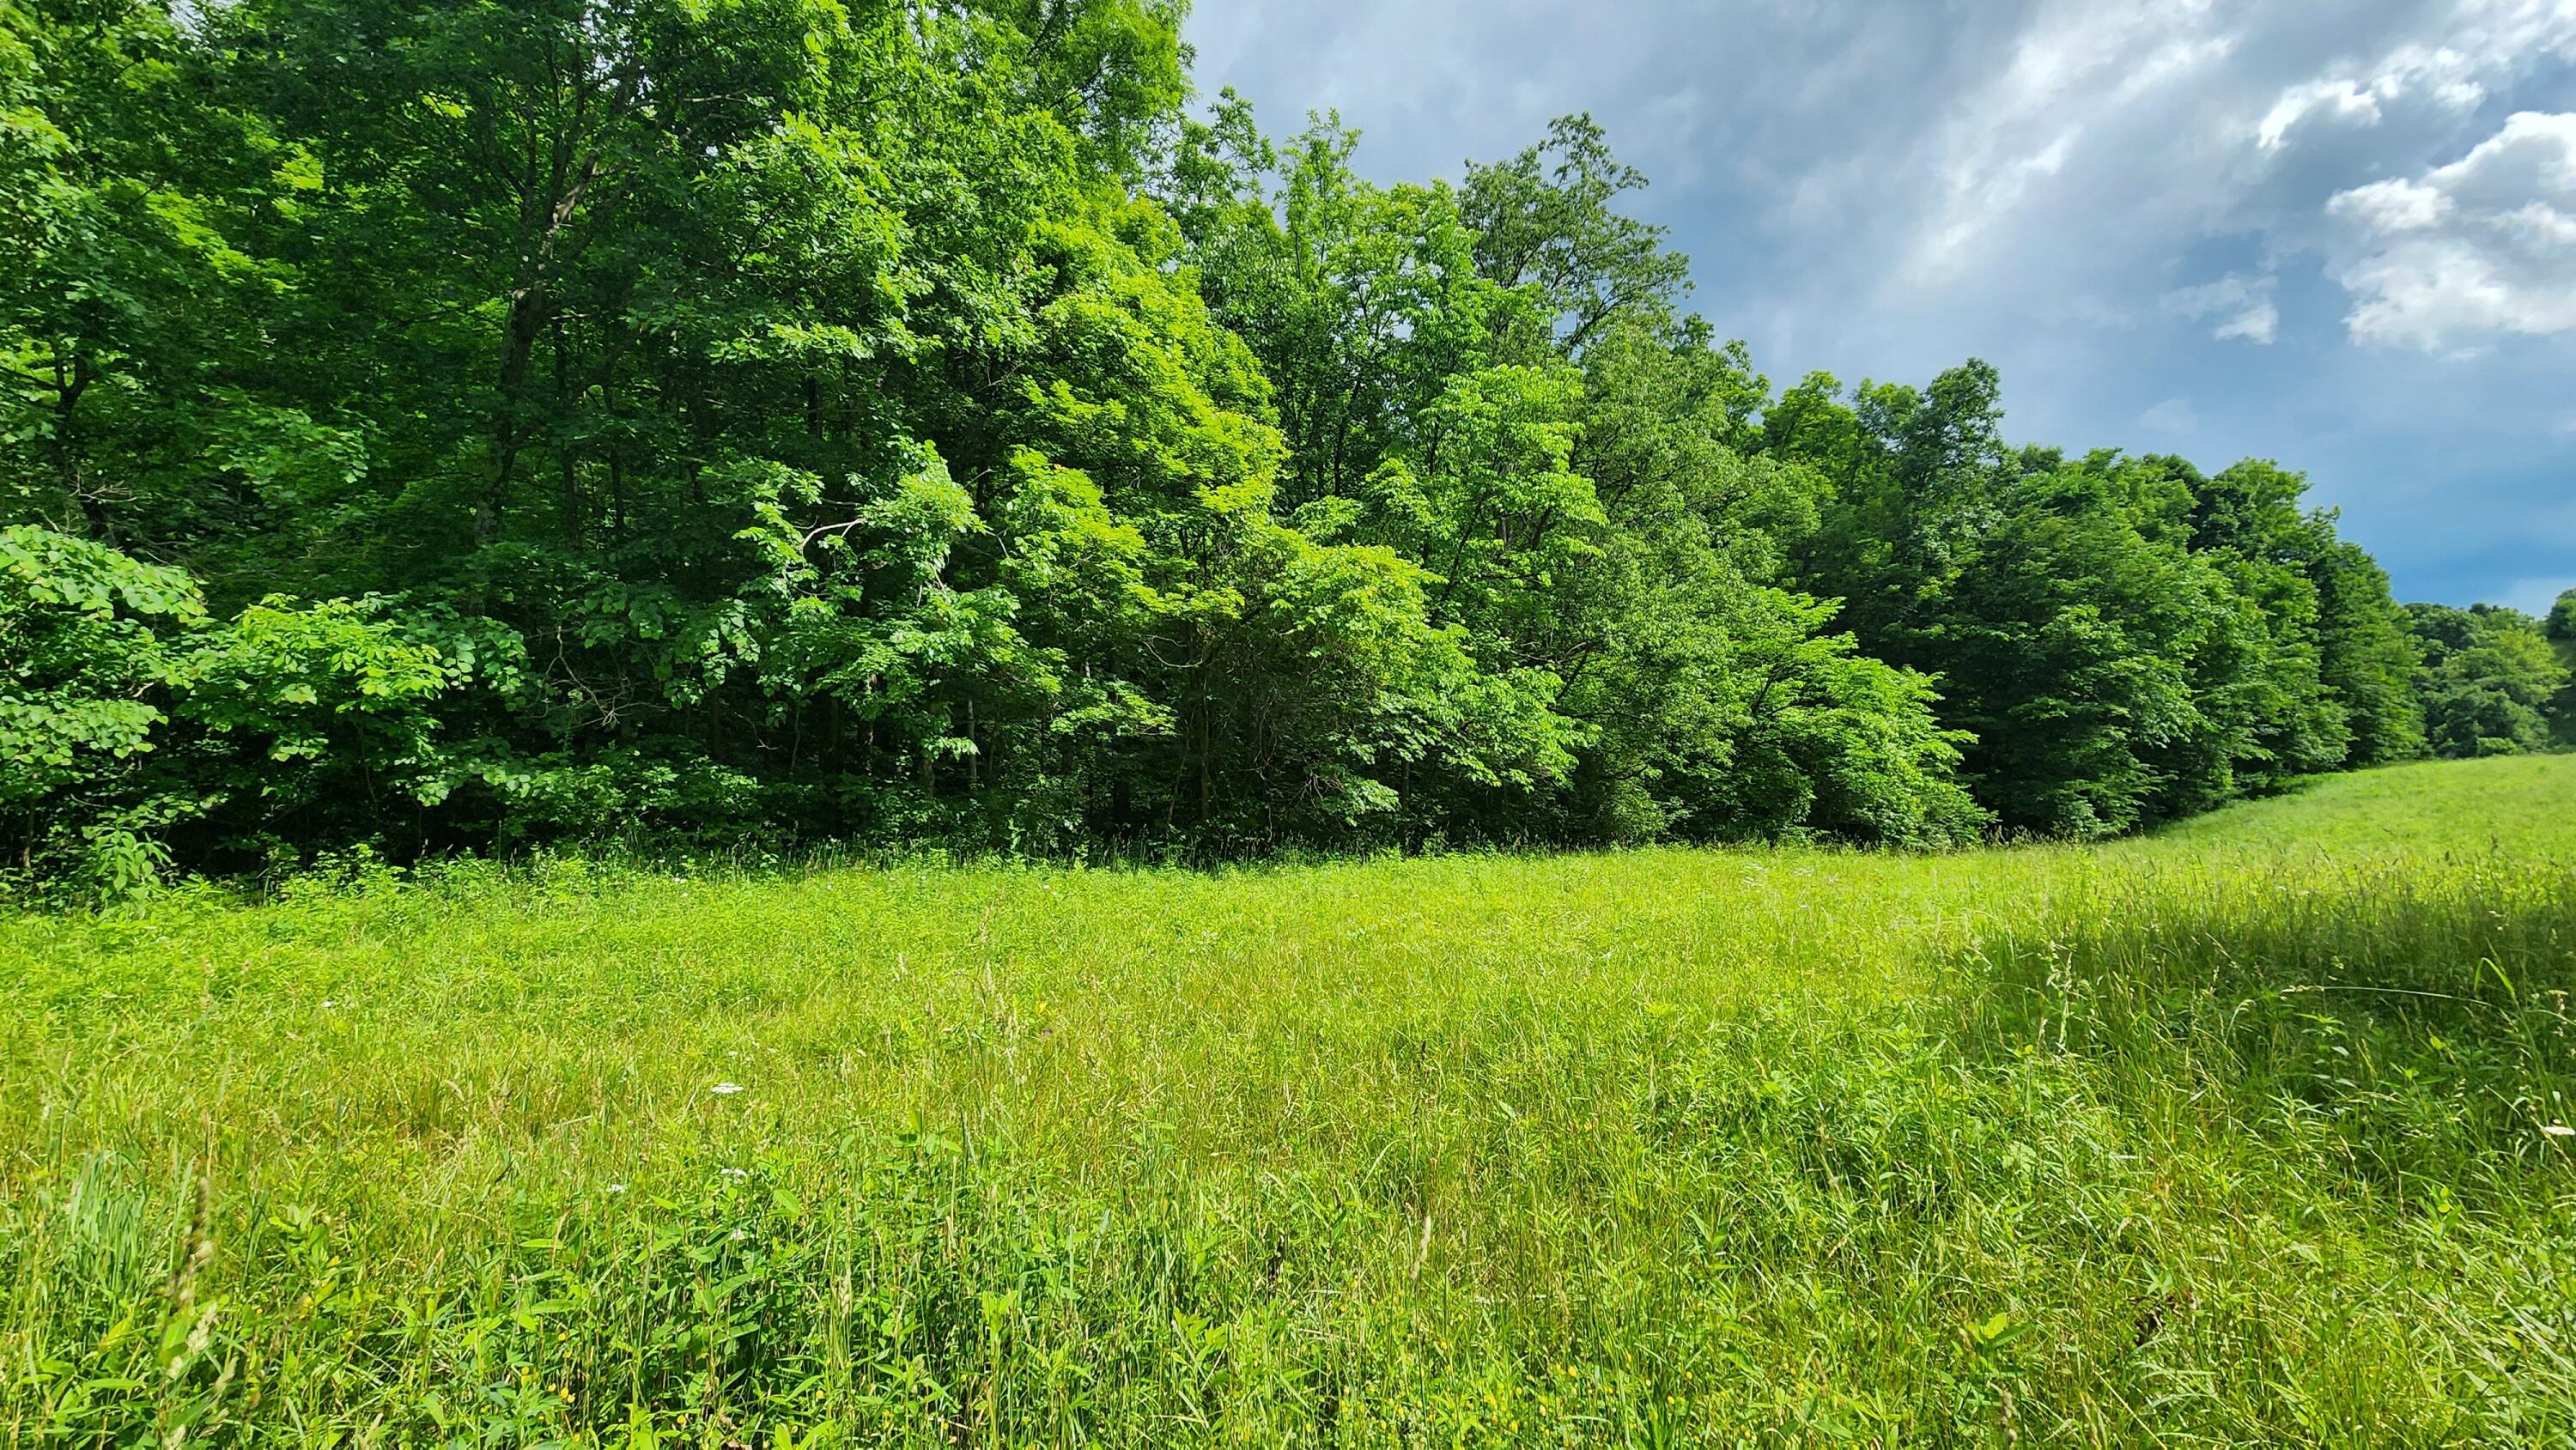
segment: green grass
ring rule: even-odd
[[[392,1444],[2549,1444],[2576,1438],[2576,1139],[2553,1135],[2576,1083],[2567,990],[2576,984],[2576,759],[2375,771],[2118,846],[1913,857],[1788,850],[1398,861],[1203,874],[921,867],[685,881],[568,863],[399,884],[365,875],[256,907],[190,898],[119,916],[0,921],[0,1442]]]
[[[2373,849],[2431,855],[2497,852],[2576,859],[2576,753],[2411,764],[2319,778],[2291,796],[2239,805],[2181,823],[2152,839],[2149,850],[2181,845],[2226,845],[2285,851],[2322,850],[2346,854]]]

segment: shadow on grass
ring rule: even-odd
[[[1966,954],[1957,1042],[1966,1058],[1992,1068],[2042,1053],[2086,1060],[2101,1090],[2147,1113],[2176,1099],[2224,1103],[2224,1127],[2320,1149],[2326,1166],[2409,1197],[2512,1189],[2529,1171],[2569,1167],[2576,1088],[2576,1030],[2568,995],[2576,986],[2576,870],[2496,859],[2426,873],[2389,864],[2333,872],[2205,864],[2118,878],[2095,878],[2033,918],[1989,933]]]

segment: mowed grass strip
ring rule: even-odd
[[[2374,771],[2120,846],[1915,857],[1793,850],[1395,861],[1213,873],[920,867],[687,881],[569,863],[400,884],[360,877],[256,907],[187,899],[102,919],[16,918],[0,928],[0,1418],[11,1443],[1189,1444],[2544,1443],[2576,1431],[2576,1198],[2568,989],[2576,983],[2576,760],[2554,759]]]

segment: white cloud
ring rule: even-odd
[[[2438,223],[2453,207],[2448,194],[2433,186],[2402,179],[2391,179],[2354,188],[2336,195],[2328,203],[2329,214],[2348,218],[2370,233],[2387,234],[2428,229]]]
[[[2154,404],[2142,412],[2135,421],[2138,427],[2154,432],[2171,435],[2189,435],[2199,428],[2197,412],[2186,398],[2171,397]]]
[[[2442,86],[2461,86],[2472,73],[2552,56],[2562,60],[2576,60],[2576,4],[2569,0],[2456,0],[2440,18],[2441,45],[2435,62],[2421,66],[2422,73]],[[2403,67],[2407,55],[2423,51],[2420,43],[2395,52],[2391,64]]]
[[[2242,313],[2218,327],[2212,335],[2216,340],[2243,339],[2266,347],[2275,341],[2279,315],[2274,303],[2267,299],[2253,304]]]
[[[2280,148],[2294,127],[2313,115],[2324,115],[2362,125],[2376,124],[2382,117],[2378,101],[2373,94],[2349,80],[2313,80],[2288,88],[2257,127],[2257,144],[2267,150]]]
[[[2353,230],[2434,230],[2460,198],[2425,183],[2419,158],[2458,154],[2482,134],[2480,107],[2525,94],[2525,81],[2555,59],[2576,62],[2576,0],[2384,0],[2369,12],[2306,0],[2177,0],[2142,6],[2110,0],[2023,0],[2025,17],[1982,76],[1966,77],[1908,148],[1866,151],[1866,165],[1835,166],[1814,178],[1844,205],[1801,203],[1798,231],[1810,235],[1846,217],[1838,261],[1871,264],[1868,315],[1887,319],[1882,335],[1921,330],[1911,319],[1947,321],[1983,302],[2032,319],[2114,315],[2158,295],[2139,286],[2205,246],[2255,277],[2161,298],[2165,314],[2201,323],[2208,334],[2261,346],[2276,343],[2285,324],[2269,277],[2277,268],[2304,274],[2322,257],[2362,260]],[[2531,236],[2554,236],[2557,214],[2525,216],[2514,224]],[[2331,219],[2320,208],[2342,188],[2359,192]],[[1890,210],[1913,220],[1890,229]]]
[[[2508,579],[2557,573],[2576,555],[2576,508],[2565,485],[2576,431],[2553,431],[2576,397],[2576,331],[2499,346],[2550,317],[2532,304],[2533,268],[2576,223],[2576,207],[2531,184],[2473,187],[2435,175],[2496,135],[2508,113],[2576,111],[2576,0],[2007,0],[1905,5],[1876,0],[1276,0],[1205,0],[1190,18],[1203,89],[1238,85],[1274,131],[1294,130],[1309,108],[1334,107],[1367,133],[1357,164],[1378,180],[1457,174],[1462,159],[1507,157],[1540,136],[1551,115],[1588,109],[1657,185],[1630,203],[1695,257],[1699,305],[1724,335],[1743,335],[1775,380],[1826,367],[1845,377],[1921,379],[1970,355],[2002,369],[2013,437],[2082,445],[2181,425],[2177,396],[2197,403],[2197,426],[2168,445],[2280,457],[2316,471],[2319,493],[2418,597],[2492,597]],[[2354,289],[2343,307],[2305,302],[2340,279]],[[2397,346],[2352,346],[2335,334],[2346,312],[2357,336]]]
[[[2544,202],[2533,202],[2504,215],[2498,223],[2506,230],[2534,247],[2563,249],[2576,248],[2576,219]]]
[[[2327,202],[2326,215],[2343,228],[2335,246],[2334,277],[2355,299],[2346,323],[2354,340],[2439,352],[2472,350],[2506,334],[2543,335],[2576,330],[2576,114],[2524,112],[2511,115],[2499,130],[2459,159],[2414,179],[2396,178],[2343,191]]]
[[[2217,319],[2211,335],[2218,340],[2240,339],[2267,346],[2276,340],[2279,318],[2275,301],[2276,279],[2269,275],[2250,277],[2231,273],[2215,281],[2168,292],[2162,300],[2167,313],[2195,321]]]
[[[1901,273],[1909,283],[1938,285],[1971,268],[1989,267],[2019,249],[1994,238],[2018,212],[2045,211],[2062,200],[2063,182],[2099,176],[2104,139],[2121,146],[2138,118],[2189,90],[2189,82],[2229,55],[2236,42],[2219,12],[2206,2],[2136,8],[2077,0],[2044,0],[2030,24],[2015,38],[2007,60],[1949,107],[1943,123],[1926,137],[1911,164],[1925,168],[1938,182],[1925,222],[1910,244]]]
[[[2367,78],[2344,75],[2321,77],[2287,87],[2256,128],[2256,144],[2266,150],[2278,150],[2301,124],[2318,117],[2358,126],[2376,126],[2383,118],[2383,106],[2416,96],[2445,111],[2462,112],[2475,108],[2488,94],[2476,75],[2551,37],[2545,25],[2537,31],[2517,27],[2502,53],[2466,54],[2447,46],[2432,48],[2413,42],[2395,47]]]
[[[2453,114],[2466,114],[2486,100],[2495,76],[2549,56],[2576,61],[2576,0],[2455,0],[2447,6],[2430,7],[2438,44],[2415,38],[2391,46],[2376,63],[2363,68],[2342,61],[2323,74],[2286,86],[2253,130],[2256,145],[2266,151],[2282,149],[2302,127],[2314,123],[2366,127],[2380,124],[2388,108],[2410,100]]]

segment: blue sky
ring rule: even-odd
[[[1276,133],[1328,109],[1362,130],[1361,169],[1383,180],[1457,175],[1463,162],[1518,152],[1557,114],[1590,110],[1654,184],[1635,204],[1695,260],[1695,308],[1749,344],[1776,385],[1821,367],[1844,377],[1918,381],[1972,354],[2000,367],[2013,440],[2182,453],[2212,470],[2242,456],[2269,456],[2312,476],[2312,496],[2389,567],[2401,598],[2545,605],[2576,580],[2576,0],[1388,0],[1202,0],[1188,27],[1203,91],[1237,88]]]

